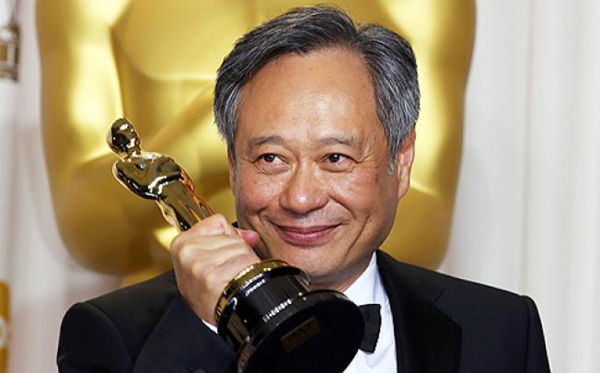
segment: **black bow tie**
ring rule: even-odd
[[[381,323],[381,315],[380,311],[381,307],[379,304],[368,304],[359,306],[359,308],[362,314],[365,326],[365,332],[360,346],[360,350],[371,353],[375,351],[375,350],[379,335]]]

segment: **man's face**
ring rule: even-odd
[[[384,240],[393,224],[397,202],[406,193],[413,152],[412,141],[403,147],[396,160],[397,166],[390,171],[386,137],[377,116],[372,82],[365,63],[356,53],[344,49],[332,48],[301,55],[285,55],[264,66],[243,88],[234,148],[236,162],[231,164],[231,182],[236,201],[237,217],[241,227],[256,230],[261,238],[256,250],[260,257],[281,259],[304,270],[310,275],[313,286],[345,290],[365,269],[372,253]]]

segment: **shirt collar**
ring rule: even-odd
[[[385,296],[378,269],[375,252],[374,251],[367,267],[361,275],[343,292],[351,301],[358,305],[378,303],[379,304],[385,304]]]

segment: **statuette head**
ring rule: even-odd
[[[135,153],[141,151],[141,142],[139,136],[131,122],[124,118],[120,118],[113,123],[107,135],[107,142],[113,151],[118,154],[121,158],[130,156]]]

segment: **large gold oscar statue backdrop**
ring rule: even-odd
[[[162,0],[37,0],[37,27],[42,63],[42,119],[45,150],[55,211],[61,235],[69,251],[78,262],[91,269],[123,276],[134,282],[170,266],[167,249],[175,231],[168,227],[153,204],[132,197],[112,178],[110,170],[114,159],[104,141],[107,128],[118,117],[126,116],[135,123],[148,148],[175,158],[189,173],[201,195],[210,206],[234,220],[233,198],[229,189],[225,146],[217,134],[211,111],[212,92],[216,69],[237,38],[253,26],[291,7],[318,3],[292,0],[178,0],[166,2]],[[474,0],[337,0],[334,4],[345,9],[359,22],[377,22],[397,31],[412,43],[417,57],[422,93],[422,110],[417,129],[417,155],[411,190],[401,203],[396,225],[383,248],[398,259],[428,267],[436,267],[443,257],[447,244],[460,159],[464,93],[472,50],[474,27]]]

